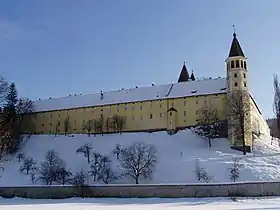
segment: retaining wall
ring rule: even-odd
[[[139,197],[162,197],[170,198],[191,197],[208,197],[247,196],[280,196],[280,182],[250,182],[245,183],[221,184],[203,184],[181,185],[113,185],[91,186],[78,187],[72,186],[43,186],[21,187],[0,187],[0,196],[8,198],[13,197],[40,198],[57,198],[57,199],[73,197]]]

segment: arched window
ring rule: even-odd
[[[239,61],[241,62],[241,68],[243,68],[243,60]]]
[[[244,69],[247,69],[246,61],[244,61]]]
[[[231,68],[234,68],[234,61],[231,61]]]
[[[239,62],[239,60],[236,60],[236,68],[239,68],[240,67]]]

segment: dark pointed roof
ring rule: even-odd
[[[233,33],[233,38],[229,54],[229,57],[233,57],[240,56],[245,57],[241,47],[237,38],[236,37],[236,33]]]
[[[185,64],[185,61],[181,71],[178,81],[178,83],[181,82],[185,82],[189,80],[189,74],[187,70],[187,68]]]
[[[195,81],[195,77],[193,71],[192,72],[192,73],[190,77],[191,80],[194,81]]]

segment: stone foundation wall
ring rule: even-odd
[[[35,198],[48,199],[46,198],[58,199],[74,197],[144,197],[178,198],[183,197],[209,197],[248,196],[280,196],[280,182],[250,182],[246,183],[224,184],[205,184],[183,185],[115,185],[93,186],[78,187],[70,186],[45,186],[23,187],[0,187],[0,196],[8,198],[16,197]]]

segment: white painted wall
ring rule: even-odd
[[[251,112],[251,116],[252,130],[253,132],[257,132],[260,131],[260,133],[265,135],[270,136],[270,129],[266,121],[258,110],[252,98],[250,98]]]

